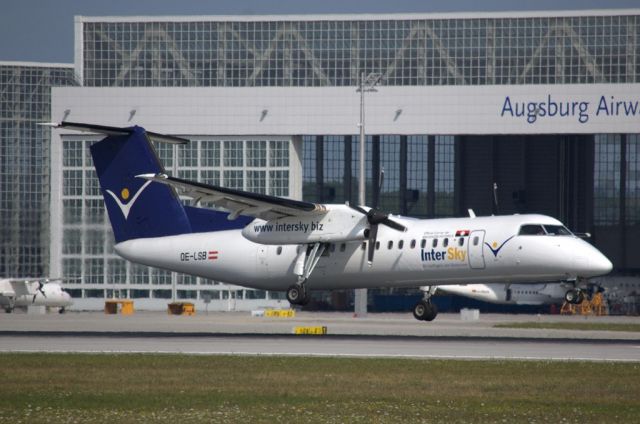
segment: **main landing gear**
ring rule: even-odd
[[[436,317],[438,313],[436,305],[431,302],[431,298],[436,291],[436,287],[430,286],[422,289],[424,293],[424,298],[416,304],[413,309],[413,314],[416,319],[420,321],[433,321]]]
[[[306,289],[305,284],[318,262],[326,247],[324,243],[317,242],[303,247],[298,254],[294,267],[294,272],[298,278],[297,283],[290,286],[286,292],[287,300],[293,305],[305,305],[310,301],[310,296]]]

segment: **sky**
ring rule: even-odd
[[[359,13],[432,13],[478,11],[574,10],[597,9],[640,8],[640,0],[448,0],[444,1],[420,0],[282,0],[278,1],[260,0],[97,0],[0,0],[0,61],[31,61],[53,63],[74,63],[74,16],[110,16],[145,15],[151,16],[174,15],[253,15]]]

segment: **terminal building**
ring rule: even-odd
[[[361,15],[124,17],[75,17],[75,69],[78,85],[51,88],[51,119],[121,126],[138,124],[154,131],[180,135],[193,141],[186,146],[157,148],[166,171],[180,177],[252,191],[328,203],[357,202],[360,105],[359,82],[368,78],[365,99],[367,202],[390,212],[423,218],[464,216],[470,208],[477,214],[544,213],[558,218],[574,231],[592,233],[591,241],[613,261],[615,275],[634,276],[640,273],[640,258],[630,244],[640,235],[640,161],[638,157],[640,126],[640,9],[549,12]],[[244,308],[282,303],[282,294],[257,291],[130,264],[113,254],[113,241],[87,147],[100,137],[56,129],[51,135],[48,273],[81,279],[68,285],[81,307],[100,307],[105,296],[131,297],[146,308],[164,308],[171,297],[199,302],[212,298],[212,309]],[[379,174],[384,168],[384,182],[379,189]]]
[[[48,275],[49,257],[50,191],[49,182],[50,162],[49,149],[51,136],[50,129],[36,124],[51,121],[51,86],[77,86],[73,64],[62,64],[0,61],[0,278],[44,277]]]

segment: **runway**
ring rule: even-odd
[[[509,329],[493,327],[497,322],[544,320],[584,320],[584,317],[517,316],[509,315],[483,316],[480,321],[470,322],[461,321],[459,315],[445,313],[432,323],[417,322],[407,314],[373,314],[355,320],[351,314],[302,312],[292,319],[271,319],[250,317],[249,313],[216,313],[186,317],[144,312],[129,316],[107,316],[101,313],[74,313],[59,315],[0,314],[0,352],[80,352],[103,353],[154,353],[212,355],[278,355],[352,357],[387,357],[394,358],[506,360],[571,360],[640,362],[640,334],[631,332]],[[325,325],[330,334],[322,336],[302,336],[290,334],[295,325]],[[591,317],[599,322],[637,322],[637,318],[617,317]]]
[[[120,335],[106,334],[102,335],[78,333],[74,335],[0,335],[0,352],[63,352],[86,353],[158,353],[211,355],[318,356],[341,357],[380,357],[399,358],[492,360],[570,360],[640,362],[640,343],[628,341],[579,341],[573,340],[507,339],[458,337],[444,338],[440,337],[382,336],[313,336],[243,335],[154,335],[150,336],[129,334]]]

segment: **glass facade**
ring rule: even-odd
[[[69,65],[45,65],[24,63],[0,62],[0,277],[48,277],[49,227],[49,197],[50,129],[36,124],[51,121],[51,87],[77,85],[73,68]]]
[[[398,86],[443,85],[620,83],[640,82],[640,41],[640,17],[635,15],[461,18],[387,18],[382,15],[377,19],[337,18],[318,16],[297,20],[217,20],[211,17],[190,21],[165,19],[137,21],[120,18],[116,21],[85,18],[82,28],[82,67],[85,86],[215,86],[222,87],[267,86],[272,87],[355,86],[361,72],[374,72],[383,74],[382,84]]]
[[[602,227],[613,226],[631,227],[640,225],[640,136],[636,134],[597,134],[595,138],[594,173],[594,224]]]
[[[368,136],[365,148],[366,202],[368,206],[376,204],[383,210],[393,213],[419,217],[447,217],[456,215],[454,200],[455,178],[454,174],[455,164],[454,137],[450,136]],[[358,203],[359,153],[359,136],[304,136],[303,141],[303,198],[308,201],[332,203]],[[382,187],[379,179],[382,173]]]
[[[89,146],[101,138],[67,137],[63,140],[62,159],[62,274],[66,277],[80,277],[82,279],[66,283],[66,287],[78,290],[73,293],[78,297],[91,298],[114,294],[121,297],[166,299],[172,297],[171,284],[176,283],[178,299],[196,299],[199,291],[194,289],[199,285],[206,286],[209,291],[213,285],[219,286],[215,290],[228,290],[228,286],[204,279],[169,272],[132,263],[117,256],[113,250],[114,240],[92,160],[89,153]],[[162,144],[157,147],[158,157],[167,171],[182,178],[246,190],[289,197],[290,139],[245,139],[237,138],[221,140],[194,137],[189,144],[177,146]]]

